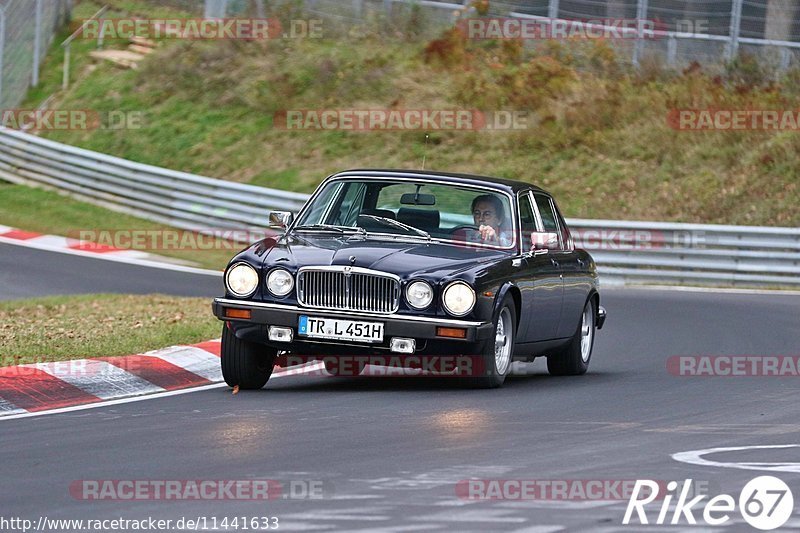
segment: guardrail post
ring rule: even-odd
[[[648,5],[648,0],[637,0],[637,37],[634,45],[632,63],[633,61],[634,66],[639,67],[641,57],[644,43],[644,23],[647,17]]]
[[[557,19],[559,14],[559,0],[549,0],[548,12],[548,16],[551,20],[553,19]]]
[[[728,45],[726,51],[726,59],[730,61],[735,58],[738,52],[739,38],[741,22],[741,16],[743,1],[741,0],[733,0],[732,4],[730,28]]]
[[[363,8],[364,0],[353,0],[353,7],[354,13],[357,18],[362,18],[363,14]]]

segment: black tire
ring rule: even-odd
[[[547,360],[548,373],[555,376],[581,375],[587,372],[591,358],[596,330],[596,314],[593,300],[589,299],[585,305],[575,334],[566,346],[558,352],[548,355]],[[584,357],[582,348],[584,315],[587,318],[591,336],[588,340],[588,356]]]
[[[494,326],[492,338],[486,340],[481,358],[484,374],[473,380],[473,385],[478,388],[496,388],[502,385],[510,371],[513,358],[514,344],[516,337],[516,308],[511,297],[507,294],[493,321]],[[495,352],[496,348],[496,339],[498,335],[498,325],[502,318],[504,325],[503,332],[506,337],[505,346],[509,346],[507,355],[508,359],[503,368],[498,368]],[[510,324],[510,334],[506,328]]]
[[[223,328],[221,346],[221,369],[224,380],[231,388],[238,385],[240,389],[260,389],[267,383],[273,370],[277,354],[277,350],[260,344],[244,341],[236,337],[226,324]]]

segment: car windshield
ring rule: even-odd
[[[351,234],[347,229],[367,231],[370,236],[398,236],[460,242],[506,249],[514,248],[516,244],[511,206],[507,195],[485,189],[426,181],[408,181],[353,178],[329,181],[313,198],[311,204],[306,207],[293,227],[293,231],[336,231]],[[493,240],[481,239],[480,228],[492,226]]]

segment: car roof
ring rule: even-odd
[[[419,179],[434,179],[448,183],[466,185],[478,185],[492,187],[502,191],[516,193],[529,189],[547,194],[544,190],[530,183],[520,181],[494,177],[460,173],[453,173],[425,170],[372,169],[351,169],[331,175],[326,179],[334,179],[344,177],[391,178],[401,177]]]

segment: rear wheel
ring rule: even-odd
[[[223,327],[221,347],[221,367],[223,378],[229,386],[234,387],[238,385],[240,389],[260,389],[267,383],[273,370],[278,350],[262,345],[242,340],[236,337],[226,324]]]
[[[595,312],[593,300],[589,300],[585,305],[577,331],[567,346],[557,353],[552,354],[547,357],[548,372],[552,375],[581,375],[587,372],[591,358],[595,333]]]
[[[502,385],[510,370],[516,331],[516,309],[511,298],[506,296],[494,322],[494,336],[488,340],[484,348],[483,361],[485,372],[483,376],[476,379],[476,386],[482,388],[494,388]]]

